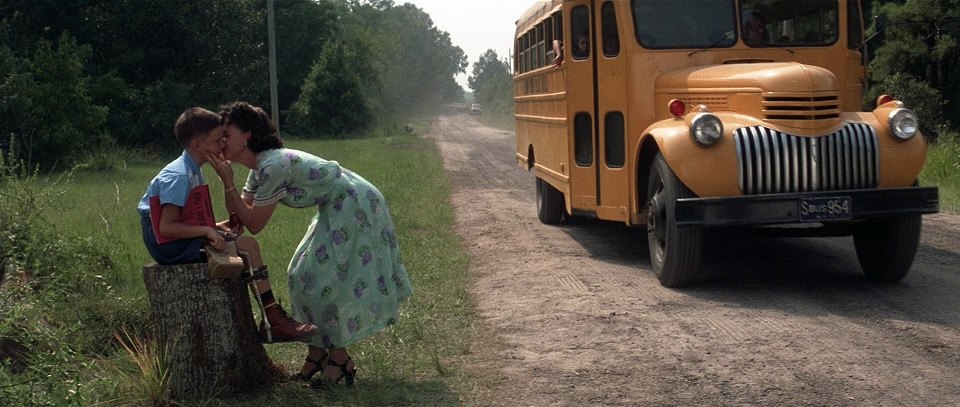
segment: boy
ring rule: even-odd
[[[220,154],[223,146],[223,128],[220,115],[202,108],[195,107],[186,110],[178,118],[174,127],[176,140],[184,149],[182,156],[166,165],[150,183],[146,192],[138,204],[145,246],[153,259],[159,264],[180,264],[201,262],[200,251],[207,243],[219,250],[225,246],[225,238],[217,229],[226,232],[230,230],[229,221],[221,222],[214,227],[188,224],[181,221],[180,217],[191,190],[205,184],[200,167],[207,162],[207,154]],[[237,250],[248,252],[253,274],[260,279],[256,283],[258,293],[266,310],[265,317],[270,327],[273,341],[298,340],[316,332],[316,325],[301,324],[290,318],[274,299],[257,242],[251,237],[243,236],[236,239]],[[156,234],[151,218],[150,199],[159,196],[160,212]],[[158,242],[157,235],[173,240],[162,243]]]

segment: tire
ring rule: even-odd
[[[537,206],[537,211],[538,219],[544,224],[548,224],[552,225],[561,223],[565,209],[564,194],[548,183],[539,178],[536,178]]]
[[[652,267],[662,286],[674,288],[690,285],[700,268],[703,243],[703,229],[694,227],[678,228],[675,219],[676,199],[694,196],[692,192],[678,180],[661,155],[657,154],[650,168],[647,189],[648,202],[647,207],[647,225],[649,250]]]
[[[890,218],[870,220],[859,226],[854,235],[854,243],[858,259],[862,269],[867,278],[876,282],[889,283],[895,283],[903,279],[910,270],[919,244],[922,220],[920,214]]]

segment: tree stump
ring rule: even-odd
[[[143,275],[151,306],[151,316],[157,328],[161,345],[169,346],[168,364],[171,370],[170,395],[173,399],[187,399],[210,396],[220,391],[227,394],[272,386],[281,372],[273,364],[259,340],[258,330],[253,319],[247,286],[236,279],[210,279],[207,263],[200,263],[163,266],[151,263],[144,267]]]

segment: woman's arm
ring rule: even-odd
[[[233,213],[237,214],[243,226],[253,234],[257,234],[265,227],[276,207],[278,203],[260,206],[254,206],[252,198],[243,198],[234,185],[225,185],[225,200],[227,208]]]
[[[252,197],[244,198],[236,187],[234,179],[233,170],[230,162],[224,160],[219,156],[207,153],[207,157],[224,186],[225,205],[230,213],[236,213],[242,225],[253,234],[257,234],[265,227],[277,205],[276,203],[262,206],[254,206]]]

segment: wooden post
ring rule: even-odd
[[[161,343],[173,346],[169,358],[171,372],[170,396],[174,399],[185,399],[208,397],[220,391],[227,394],[272,386],[282,372],[273,365],[259,339],[257,327],[253,319],[248,288],[237,279],[210,279],[207,264],[201,263],[162,266],[152,263],[144,266],[143,275],[151,306],[151,316],[157,328]]]

